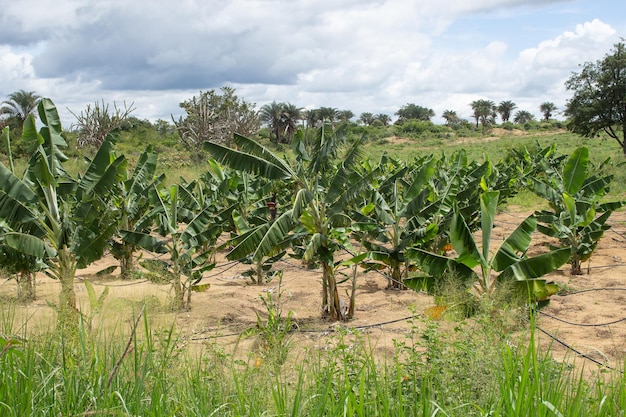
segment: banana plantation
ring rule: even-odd
[[[215,264],[216,251],[227,251],[227,259],[252,265],[254,283],[265,284],[268,269],[281,257],[295,258],[321,274],[320,311],[331,321],[347,321],[355,316],[358,273],[344,274],[346,265],[358,270],[377,270],[385,275],[389,289],[434,291],[440,279],[453,279],[475,297],[490,297],[501,284],[513,287],[530,302],[544,300],[557,290],[544,277],[569,262],[572,274],[582,274],[581,263],[592,256],[613,211],[623,206],[621,202],[605,200],[613,176],[604,174],[603,166],[592,166],[587,148],[581,147],[567,157],[558,154],[555,146],[513,150],[503,161],[470,161],[464,151],[442,156],[426,155],[406,161],[384,154],[375,160],[363,157],[363,139],[348,139],[341,127],[324,124],[315,129],[298,130],[292,141],[290,157],[282,156],[250,138],[235,134],[231,146],[204,141],[203,148],[210,156],[209,169],[190,182],[180,177],[173,185],[159,169],[157,152],[148,146],[135,165],[116,153],[116,134],[109,134],[79,174],[70,175],[65,168],[67,145],[56,108],[50,99],[42,99],[38,105],[39,131],[32,115],[25,120],[22,139],[33,151],[22,173],[14,167],[8,127],[1,134],[9,151],[7,164],[0,164],[0,253],[3,269],[16,279],[21,298],[34,298],[34,275],[41,272],[62,283],[57,308],[60,329],[76,329],[79,318],[74,290],[75,272],[109,253],[119,261],[121,279],[130,279],[137,268],[137,258],[144,251],[162,254],[156,262],[161,275],[171,284],[173,308],[182,311],[192,308],[192,295]],[[546,201],[545,208],[527,216],[497,248],[490,237],[498,209],[521,190],[529,190]],[[551,245],[538,251],[532,245],[537,232],[550,238]],[[347,282],[352,285],[347,304],[342,300],[338,285]]]

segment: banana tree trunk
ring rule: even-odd
[[[334,321],[345,321],[346,317],[341,307],[341,302],[339,297],[337,285],[334,273],[334,267],[326,262],[322,262],[322,266],[324,273],[323,279],[326,283],[326,290],[324,291],[323,298],[326,298],[326,302],[323,306],[324,310],[328,312],[329,317]]]
[[[134,264],[133,247],[130,245],[124,245],[122,249],[122,254],[120,260],[119,259],[120,265],[120,278],[123,280],[127,280],[131,278],[134,268]]]
[[[406,286],[403,283],[403,279],[401,266],[399,261],[394,261],[391,265],[391,279],[388,283],[388,289],[401,290],[405,290]]]
[[[18,289],[18,300],[21,302],[29,302],[35,300],[35,274],[30,272],[25,271],[21,272],[17,275]]]
[[[76,296],[74,288],[74,283],[76,268],[76,262],[71,253],[71,250],[64,245],[58,252],[57,276],[61,284],[61,290],[59,295],[58,316],[58,327],[63,330],[73,331],[78,328],[79,313],[76,304]]]

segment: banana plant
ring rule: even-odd
[[[538,230],[550,237],[558,238],[563,246],[567,246],[571,249],[570,260],[572,275],[582,275],[582,263],[591,257],[605,231],[610,228],[607,222],[612,212],[622,206],[624,202],[599,202],[608,192],[613,176],[599,174],[588,176],[590,166],[589,151],[585,146],[575,150],[567,160],[562,170],[554,169],[546,169],[544,177],[532,177],[530,185],[533,191],[538,195],[548,200],[550,208],[546,210],[537,211],[536,216],[539,222]]]
[[[143,230],[136,229],[139,223],[152,208],[150,194],[154,189],[158,189],[166,178],[164,174],[157,176],[156,171],[158,155],[150,145],[141,155],[131,175],[118,184],[118,191],[113,200],[113,204],[119,213],[119,229],[129,231],[148,232],[153,225],[143,219],[141,223]],[[111,253],[120,263],[120,279],[129,279],[135,268],[135,256],[138,246],[132,244],[119,238],[111,240]],[[157,238],[152,237],[153,243],[158,246]],[[144,238],[150,240],[149,235]]]
[[[420,262],[422,270],[435,279],[442,279],[447,273],[451,273],[470,286],[474,284],[478,293],[489,296],[500,282],[511,282],[525,290],[531,299],[535,300],[549,296],[550,289],[541,277],[557,269],[567,261],[570,249],[566,247],[531,257],[526,255],[538,222],[533,215],[526,218],[503,242],[492,256],[491,237],[500,191],[484,191],[480,197],[480,211],[481,239],[480,244],[473,235],[463,216],[455,208],[450,227],[450,239],[457,256],[453,258],[416,248],[409,254]],[[480,273],[476,272],[475,267],[479,267]]]
[[[428,223],[426,219],[418,220],[413,216],[419,216],[427,196],[423,193],[434,173],[436,162],[433,157],[423,158],[408,166],[383,156],[378,166],[382,175],[371,187],[369,202],[352,215],[355,221],[352,227],[355,238],[367,249],[367,255],[362,264],[368,268],[380,269],[385,268],[389,270],[388,289],[404,289],[403,280],[407,275],[411,265],[405,254],[406,249],[422,242],[433,240],[438,232],[437,224],[433,222]],[[367,170],[372,170],[366,160]],[[418,222],[420,227],[414,227]]]
[[[216,240],[222,232],[224,223],[223,216],[216,216],[211,206],[202,207],[198,199],[192,192],[195,187],[195,182],[184,185],[173,185],[166,190],[159,190],[154,186],[152,195],[154,208],[137,224],[137,230],[121,230],[120,235],[124,242],[152,251],[169,253],[170,260],[161,262],[162,269],[170,280],[174,292],[173,307],[177,312],[191,309],[191,299],[193,288],[203,279],[203,273],[214,268],[215,264],[212,260]],[[140,231],[155,220],[159,236],[169,238],[166,240],[156,240],[147,232]]]
[[[110,202],[126,169],[126,161],[123,156],[115,157],[113,150],[113,137],[109,136],[89,163],[84,174],[75,179],[66,173],[62,165],[67,159],[61,150],[68,146],[62,136],[62,128],[56,107],[50,99],[44,98],[38,103],[38,115],[44,126],[37,132],[34,116],[30,116],[25,120],[22,137],[24,141],[31,144],[33,149],[25,174],[20,178],[0,162],[0,216],[11,230],[2,236],[4,244],[16,252],[42,260],[47,266],[45,273],[61,282],[58,310],[59,327],[75,330],[78,324],[74,283],[75,271],[100,258],[117,227],[116,211],[111,209]]]
[[[287,248],[295,242],[302,242],[303,246],[301,252],[305,260],[318,260],[322,268],[322,309],[334,320],[344,320],[349,318],[346,312],[354,310],[342,307],[338,289],[336,272],[339,262],[335,260],[335,252],[347,245],[351,220],[346,214],[348,207],[372,179],[373,175],[362,176],[353,168],[360,157],[359,148],[360,141],[355,141],[339,164],[334,160],[337,151],[336,147],[344,143],[324,124],[316,132],[311,149],[318,151],[312,154],[304,143],[300,132],[294,141],[297,162],[294,167],[255,141],[236,134],[233,140],[238,149],[232,149],[213,143],[205,142],[205,147],[217,161],[234,169],[254,174],[275,181],[287,181],[290,185],[289,191],[293,199],[290,207],[285,209],[276,218],[261,225],[234,240],[235,248],[227,255],[229,259],[240,259],[250,256],[253,262],[257,262],[277,251]]]

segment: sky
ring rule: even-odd
[[[228,86],[235,87],[237,96],[260,107],[273,101],[291,103],[303,108],[332,107],[353,112],[357,116],[364,112],[393,114],[409,102],[435,110],[437,123],[444,110],[455,110],[460,117],[472,120],[471,101],[485,98],[497,104],[507,99],[540,118],[539,105],[550,100],[562,111],[571,95],[563,84],[583,63],[601,60],[626,34],[626,7],[623,0],[163,0],[0,0],[0,101],[16,90],[34,91],[55,101],[65,127],[76,121],[70,112],[78,114],[94,102],[134,105],[133,116],[152,121],[185,115],[178,104],[206,90]]]

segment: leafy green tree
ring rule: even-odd
[[[383,113],[379,113],[374,116],[374,120],[380,121],[379,122],[383,125],[381,126],[388,127],[391,122],[391,117],[388,115]]]
[[[613,51],[602,59],[594,63],[585,63],[580,73],[572,75],[566,83],[566,88],[573,92],[573,96],[566,104],[565,115],[569,118],[568,129],[575,133],[588,137],[594,137],[601,131],[618,142],[621,147],[624,156],[626,156],[626,48],[623,43],[619,43],[614,46]]]
[[[397,124],[401,124],[408,120],[430,121],[431,118],[435,116],[435,112],[431,109],[417,105],[413,103],[408,103],[402,107],[394,114],[398,117]]]
[[[0,102],[0,115],[5,115],[9,117],[16,117],[22,125],[29,115],[37,116],[37,105],[41,98],[36,92],[32,91],[19,90],[8,95],[7,100]]]
[[[359,116],[359,120],[363,125],[370,126],[374,121],[375,120],[375,116],[370,112],[364,112]]]
[[[285,129],[283,115],[283,103],[278,103],[274,100],[273,102],[262,106],[260,112],[260,120],[268,126],[270,130],[274,133],[274,137],[276,138],[276,143],[282,143],[282,136]]]
[[[472,102],[470,105],[473,111],[473,113],[476,123],[476,127],[478,127],[480,122],[482,128],[482,133],[484,134],[488,126],[495,123],[496,107],[493,101],[483,99],[479,99]]]
[[[534,120],[534,116],[529,112],[524,110],[517,111],[514,117],[514,123],[515,123],[519,125],[523,125],[528,122]]]
[[[502,101],[497,107],[496,109],[498,113],[499,113],[503,123],[509,121],[511,115],[513,111],[517,106],[514,102],[510,101]]]
[[[340,118],[340,112],[338,109],[330,107],[321,107],[317,110],[321,121],[329,123],[333,127]]]
[[[349,123],[352,118],[354,118],[354,113],[350,110],[340,110],[339,113],[338,117],[341,122],[345,123]]]
[[[442,118],[446,121],[446,125],[453,127],[458,125],[460,121],[460,119],[457,114],[456,111],[450,110],[445,110],[442,114]]]
[[[83,175],[76,179],[67,174],[62,164],[68,159],[61,150],[68,146],[63,138],[61,124],[56,108],[51,100],[44,98],[38,102],[38,113],[43,126],[37,133],[34,116],[30,115],[25,121],[22,135],[25,141],[33,145],[34,149],[24,176],[20,178],[0,163],[0,216],[11,231],[3,234],[3,243],[17,252],[43,260],[47,265],[46,273],[61,283],[58,310],[60,327],[72,330],[77,329],[78,321],[74,288],[74,279],[76,268],[84,267],[102,256],[111,237],[117,229],[116,211],[111,210],[110,202],[126,169],[126,161],[123,156],[114,157],[112,138],[105,140]]]
[[[555,104],[551,102],[545,102],[540,105],[539,109],[543,116],[545,122],[548,122],[557,108]]]
[[[235,93],[235,89],[228,87],[222,87],[219,92],[211,90],[204,92],[200,91],[199,95],[183,102],[179,105],[187,114],[185,118],[181,117],[176,121],[172,115],[172,120],[185,146],[192,149],[201,150],[203,142],[210,141],[229,143],[234,133],[249,135],[256,133],[259,129],[259,116],[253,105],[238,97]]]

